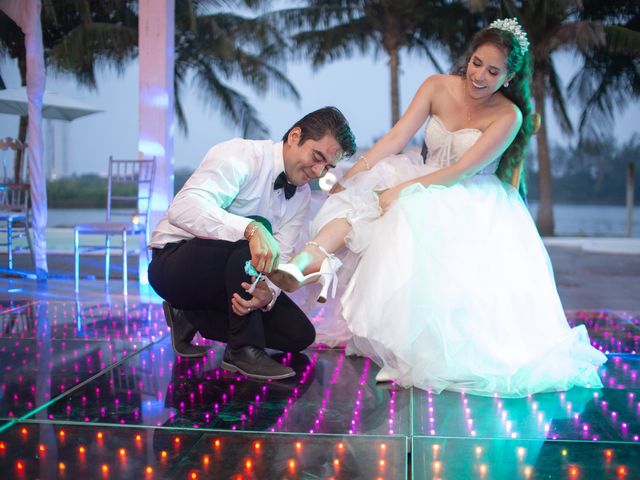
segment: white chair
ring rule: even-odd
[[[14,253],[28,249],[30,252],[32,261],[35,267],[34,254],[31,241],[30,222],[30,184],[6,184],[0,184],[0,231],[4,232],[6,237],[6,241],[0,240],[0,246],[7,247],[8,261],[8,270],[14,270],[14,261],[13,257]],[[26,246],[16,246],[16,240],[26,239]]]
[[[74,268],[75,293],[79,292],[79,270],[80,254],[100,250],[105,251],[105,288],[109,285],[110,253],[112,248],[120,249],[122,256],[123,290],[127,296],[128,269],[127,254],[136,252],[140,254],[143,248],[148,259],[147,241],[148,237],[148,222],[155,172],[155,157],[151,159],[131,160],[117,160],[110,156],[107,197],[107,207],[106,222],[78,224],[74,226]],[[105,244],[98,246],[94,245],[80,246],[80,236],[85,234],[94,235],[105,235]],[[127,236],[139,236],[137,249],[129,250],[127,246]],[[112,247],[110,242],[113,235],[118,235],[121,239],[121,247]]]

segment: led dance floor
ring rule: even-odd
[[[254,382],[220,368],[223,345],[212,342],[208,357],[196,360],[177,359],[172,350],[160,305],[33,301],[0,304],[0,473],[2,479],[68,478],[131,479],[406,479],[640,479],[640,391],[639,366],[640,321],[637,316],[622,312],[569,312],[570,321],[587,325],[594,345],[608,355],[609,361],[599,370],[605,387],[597,390],[576,388],[564,393],[544,393],[521,399],[504,399],[449,392],[438,394],[374,382],[378,367],[366,358],[346,357],[341,349],[310,349],[301,354],[278,354],[275,358],[295,368],[297,376],[282,381]]]

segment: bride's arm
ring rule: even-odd
[[[380,160],[390,155],[400,152],[405,146],[424,122],[431,111],[431,104],[434,92],[442,82],[437,76],[431,76],[424,81],[414,96],[407,110],[392,128],[346,172],[343,178],[348,179],[357,173],[371,168]]]
[[[513,107],[491,124],[474,144],[463,154],[458,162],[426,175],[406,181],[387,190],[380,195],[380,206],[385,210],[393,203],[403,189],[413,184],[420,183],[424,186],[437,185],[449,186],[472,176],[496,159],[500,157],[512,142],[520,128],[522,121],[522,114],[514,105]]]

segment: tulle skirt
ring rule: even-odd
[[[479,175],[449,187],[415,185],[406,189],[388,212],[381,216],[375,192],[433,170],[412,157],[396,156],[378,164],[372,171],[356,176],[347,190],[328,199],[312,223],[312,235],[333,218],[347,217],[353,228],[342,256],[345,263],[340,273],[342,284],[340,303],[331,313],[339,320],[334,326],[319,329],[319,340],[331,344],[332,328],[341,342],[348,341],[348,352],[371,357],[381,368],[381,375],[405,387],[412,386],[439,392],[445,389],[485,395],[519,397],[538,392],[567,390],[574,386],[602,387],[596,368],[607,358],[592,346],[584,325],[572,328],[568,325],[556,289],[550,260],[529,214],[517,191],[493,175]]]

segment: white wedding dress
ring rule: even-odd
[[[424,132],[429,154],[424,164],[419,156],[394,155],[352,178],[344,192],[330,196],[312,222],[312,235],[333,218],[346,217],[354,228],[348,238],[340,276],[343,283],[340,317],[351,333],[346,351],[370,357],[382,368],[377,378],[392,379],[402,386],[414,386],[436,392],[446,389],[484,395],[519,397],[538,392],[569,390],[572,386],[602,387],[597,369],[607,358],[591,345],[585,326],[569,327],[556,289],[550,260],[533,222],[516,189],[496,178],[496,162],[471,178],[449,187],[415,185],[404,190],[395,204],[382,217],[375,192],[454,163],[482,134],[476,129],[449,131],[438,117],[432,116]]]

